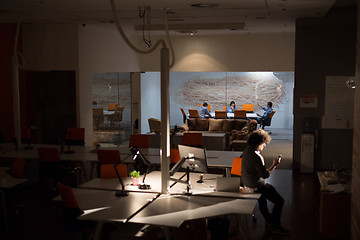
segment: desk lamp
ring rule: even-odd
[[[126,191],[125,190],[125,186],[118,172],[117,167],[118,164],[113,164],[113,166],[119,181],[122,187],[122,189],[121,190],[117,190],[115,194],[117,195],[115,196],[128,196],[128,192]]]
[[[151,164],[139,150],[135,147],[130,147],[133,157],[133,161],[135,162],[135,167],[138,172],[139,166],[143,166],[147,167],[146,171],[145,171],[143,179],[142,184],[139,184],[139,189],[151,189],[151,187],[149,184],[145,184],[145,179],[150,167],[150,163]]]

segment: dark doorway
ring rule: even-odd
[[[25,71],[24,83],[21,89],[22,94],[21,95],[21,112],[22,124],[33,125],[36,127],[35,134],[33,134],[32,142],[35,143],[58,144],[65,137],[66,129],[69,127],[76,127],[76,78],[75,71],[57,71],[43,72]]]

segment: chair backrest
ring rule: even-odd
[[[148,120],[150,131],[150,132],[159,133],[161,132],[161,121],[160,119],[150,118]]]
[[[103,108],[93,108],[93,118],[103,118],[104,116],[103,112]]]
[[[269,116],[270,120],[276,112],[277,111],[272,111]]]
[[[37,149],[38,153],[38,156],[40,161],[45,162],[59,162],[61,161],[59,151],[57,148],[39,148]]]
[[[211,104],[208,104],[207,107],[210,112],[211,110]],[[202,105],[204,104],[200,104],[200,107],[204,106]]]
[[[148,135],[136,134],[131,134],[130,137],[129,143],[129,147],[135,147],[144,148],[148,148],[149,146],[149,137]]]
[[[180,106],[181,113],[182,111],[183,119],[183,123],[187,123],[186,122],[187,117],[185,112],[183,108],[181,107]]]
[[[224,106],[223,109],[223,111],[226,111],[227,106]]]
[[[120,104],[118,103],[109,103],[108,106],[108,111],[114,111],[119,110],[120,106]]]
[[[72,188],[69,186],[63,185],[62,183],[58,182],[57,183],[57,187],[62,200],[62,202],[65,207],[72,208],[79,208],[79,205],[75,195]]]
[[[98,148],[98,153],[97,151],[98,157],[98,163],[101,164],[120,164],[121,160],[120,154],[119,150],[118,150],[99,149]]]
[[[246,118],[246,110],[241,110],[235,109],[234,112],[234,118]]]
[[[224,119],[228,118],[227,117],[227,112],[225,111],[215,111],[215,118]]]
[[[242,104],[242,110],[246,110],[246,112],[253,112],[254,109],[253,104]]]
[[[203,142],[202,141],[202,133],[189,133],[185,132],[183,135],[182,144],[184,145],[191,146],[202,147]]]
[[[186,116],[186,114],[183,108],[181,106],[180,109],[182,113],[183,116]]]
[[[170,157],[171,163],[176,163],[180,160],[180,156],[179,149],[171,148],[170,151]]]
[[[118,177],[114,168],[114,164],[102,164],[98,167],[100,167],[100,178],[116,178]],[[116,167],[120,177],[126,177],[128,176],[127,169],[127,165],[125,164],[118,164]]]
[[[85,128],[67,128],[66,136],[65,140],[68,141],[68,144],[75,145],[79,145],[84,146],[85,144]]]
[[[242,158],[236,157],[234,157],[234,158],[231,170],[231,174],[232,174],[236,175],[241,176],[241,170]]]
[[[11,173],[15,176],[20,178],[23,177],[24,167],[25,169],[25,164],[26,162],[24,158],[15,158],[14,157],[12,166],[11,171]]]
[[[262,125],[265,126],[271,126],[271,122],[272,118],[274,115],[276,111],[272,111],[269,116],[269,117],[262,121]]]
[[[199,113],[197,109],[189,109],[189,117],[192,118],[199,118],[200,117]]]

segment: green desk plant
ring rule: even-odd
[[[133,170],[133,171],[129,173],[129,177],[130,175],[132,180],[132,184],[133,186],[137,186],[139,185],[139,181],[140,173],[139,171]]]

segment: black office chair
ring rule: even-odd
[[[271,124],[272,118],[276,111],[272,111],[269,116],[268,118],[264,119],[261,120],[260,126],[263,130],[265,127],[266,126],[271,126]],[[271,132],[268,133],[271,134]]]

